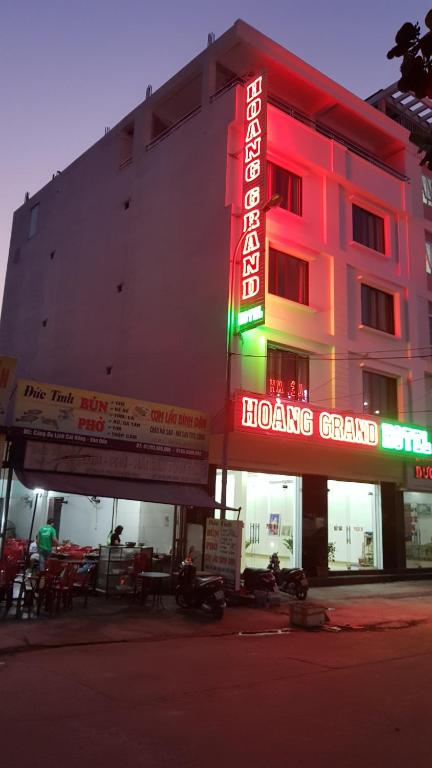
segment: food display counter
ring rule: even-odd
[[[119,545],[115,546],[101,546],[100,549],[96,589],[108,595],[117,593],[121,590],[122,586],[131,585],[138,573],[143,570],[150,570],[153,552],[153,548],[145,546],[128,546]]]

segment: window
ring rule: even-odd
[[[393,378],[383,375],[366,371],[363,371],[363,411],[370,414],[379,415],[388,418],[397,418],[398,413],[397,406],[397,380]]]
[[[272,248],[269,249],[269,271],[268,292],[302,304],[308,305],[309,301],[308,291],[309,273],[309,266],[308,262],[302,260]]]
[[[377,251],[385,254],[384,219],[354,204],[352,205],[353,226],[353,240]]]
[[[432,424],[432,376],[429,374],[425,374],[425,393],[426,423],[429,427],[429,429]]]
[[[270,163],[268,167],[268,172],[269,186],[268,193],[270,198],[274,194],[279,193],[281,197],[280,207],[285,209],[300,216],[302,215],[302,178],[291,172],[276,165]]]
[[[425,205],[432,206],[432,178],[422,175],[422,190],[423,202]]]
[[[38,225],[39,203],[31,207],[30,213],[30,217],[29,232],[28,237],[31,238],[36,234]]]
[[[267,394],[274,395],[279,395],[286,398],[305,402],[309,401],[309,360],[307,356],[275,346],[269,345],[267,349],[267,366],[266,389]]]
[[[394,296],[362,283],[361,290],[362,324],[382,331],[391,334],[395,334],[394,313]]]
[[[425,231],[425,268],[427,275],[432,275],[432,233]]]

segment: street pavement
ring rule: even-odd
[[[326,629],[308,630],[290,628],[287,602],[276,608],[261,610],[242,606],[230,608],[221,622],[215,622],[200,613],[186,615],[169,603],[164,611],[149,612],[102,600],[84,619],[78,606],[67,616],[40,620],[4,621],[0,627],[4,652],[0,651],[1,765],[22,768],[88,768],[96,766],[135,768],[263,768],[329,768],[404,768],[430,765],[429,725],[432,678],[432,586],[427,582],[325,588],[311,591],[310,600],[329,609]]]
[[[100,644],[158,640],[177,638],[217,636],[285,631],[302,631],[291,626],[290,609],[298,600],[282,595],[282,603],[277,607],[256,608],[252,600],[227,608],[221,622],[201,611],[181,611],[171,595],[163,598],[163,610],[153,610],[120,598],[107,600],[104,596],[90,597],[88,608],[84,609],[77,598],[72,611],[61,612],[53,617],[43,615],[38,619],[34,617],[16,620],[12,613],[0,623],[0,653],[27,651],[31,648],[62,647],[72,645]],[[306,603],[325,607],[327,620],[322,630],[335,632],[376,630],[432,622],[432,581],[411,581],[404,582],[341,586],[310,589]]]

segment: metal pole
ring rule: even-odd
[[[234,249],[232,260],[230,262],[230,274],[228,304],[227,351],[225,388],[224,415],[224,422],[222,452],[221,496],[221,519],[225,519],[226,515],[227,480],[228,474],[228,459],[229,437],[231,426],[231,390],[232,368],[232,343],[234,332],[234,325],[235,321],[234,314],[234,297],[235,287],[236,259],[239,248],[247,233],[243,232],[238,240]]]
[[[9,448],[8,463],[8,474],[5,497],[5,501],[3,511],[0,535],[0,560],[3,558],[7,524],[12,484],[13,474],[13,455],[12,444],[10,444]]]
[[[176,560],[177,538],[177,519],[178,509],[177,505],[174,506],[173,525],[172,550],[171,551],[171,561],[170,566],[171,584],[173,579],[174,569]]]
[[[32,536],[35,517],[39,494],[37,493],[36,492],[34,501],[32,517],[30,529],[29,533],[29,537],[26,549],[26,555],[28,555],[29,551],[30,544]]]
[[[234,334],[235,316],[235,280],[238,252],[242,242],[248,233],[246,229],[240,236],[235,246],[230,264],[230,273],[228,303],[227,352],[224,422],[222,453],[221,498],[221,519],[225,519],[226,515],[226,507],[228,464],[229,435],[231,427],[231,390],[232,368],[232,342]],[[274,193],[272,197],[263,204],[260,210],[263,214],[267,213],[270,208],[278,207],[283,199],[279,193]]]

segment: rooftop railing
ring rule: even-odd
[[[401,181],[409,181],[408,177],[383,161],[363,147],[322,123],[313,119],[293,106],[277,97],[270,94],[268,98],[269,103],[305,125],[329,139],[340,144],[353,153]],[[150,150],[201,111],[201,106],[199,105],[170,126],[147,144],[146,149]],[[243,85],[244,81],[240,77],[235,77],[211,96],[212,102],[237,85]]]

